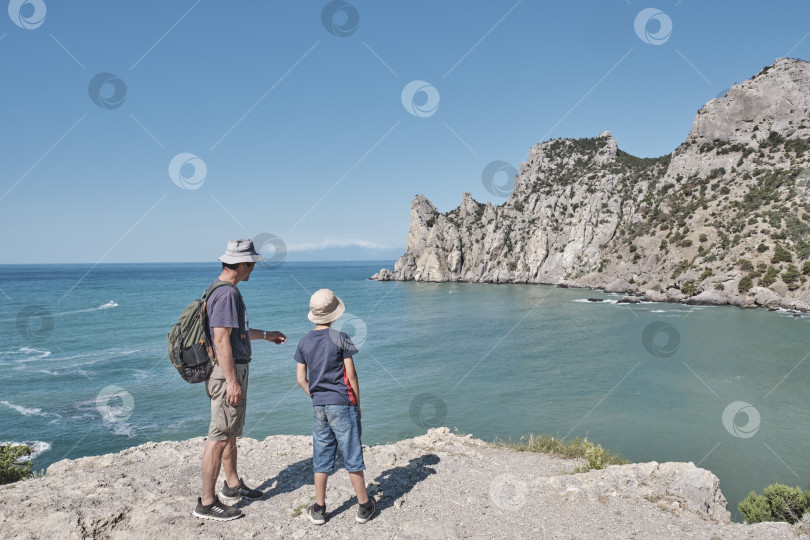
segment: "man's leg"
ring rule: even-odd
[[[201,501],[203,505],[207,505],[212,504],[215,500],[215,485],[219,474],[223,456],[223,453],[227,446],[229,440],[221,441],[215,441],[208,439],[203,453],[202,464],[202,492]]]
[[[225,471],[227,485],[234,488],[239,486],[240,482],[240,478],[237,471],[237,451],[236,438],[232,438],[225,441],[226,445],[222,454],[222,464]]]

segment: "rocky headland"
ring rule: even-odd
[[[383,269],[371,279],[445,282],[532,283],[603,289],[649,300],[747,307],[779,307],[804,311],[810,310],[810,290],[806,283],[810,270],[810,91],[810,63],[782,57],[753,77],[730,88],[723,96],[709,101],[697,113],[686,141],[670,154],[656,158],[639,158],[621,151],[609,131],[588,139],[554,139],[535,145],[521,165],[511,194],[502,206],[478,203],[466,192],[459,207],[443,214],[422,194],[412,200],[410,228],[405,254],[397,261],[393,270]]]
[[[356,503],[344,468],[331,476],[327,492],[327,523],[320,527],[311,524],[301,512],[313,500],[311,436],[271,436],[262,441],[247,438],[240,440],[240,470],[246,482],[266,492],[261,500],[236,502],[246,516],[231,522],[210,522],[191,516],[200,487],[200,459],[205,438],[176,442],[148,443],[113,454],[60,461],[49,467],[46,476],[0,487],[0,538],[303,538],[521,538],[759,538],[782,539],[808,538],[801,527],[783,523],[733,524],[715,475],[690,463],[648,463],[614,466],[585,473],[571,474],[584,462],[535,453],[517,451],[438,428],[421,437],[365,448],[366,478],[380,513],[366,525],[355,524]]]

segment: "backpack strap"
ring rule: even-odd
[[[226,281],[219,281],[211,286],[205,291],[201,297],[203,301],[207,301],[207,300],[213,292],[213,291],[222,286],[227,285],[232,287],[238,291],[238,289],[233,283]],[[241,300],[241,293],[240,298]]]

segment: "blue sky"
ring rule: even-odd
[[[229,3],[210,0],[58,2],[54,0],[11,0],[8,15],[0,9],[0,263],[198,261],[215,260],[228,239],[272,233],[286,244],[290,257],[340,258],[338,246],[365,247],[368,254],[394,257],[405,248],[411,199],[421,192],[443,212],[456,207],[467,190],[479,201],[504,202],[485,188],[480,175],[488,163],[499,159],[517,168],[533,144],[555,137],[591,137],[610,129],[622,150],[641,156],[669,154],[687,135],[696,111],[708,100],[782,56],[810,58],[810,6],[805,2],[599,0],[589,2],[489,1],[395,2],[249,1]],[[414,80],[432,93],[418,92],[403,105],[402,91]],[[168,171],[172,159],[183,153],[179,160],[174,183]],[[646,8],[656,8],[643,17],[640,34],[634,21]],[[91,99],[90,83],[100,75]]]

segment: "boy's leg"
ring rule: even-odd
[[[334,432],[329,423],[325,406],[313,406],[314,415],[313,434],[313,460],[314,480],[316,491],[316,505],[325,506],[325,492],[329,473],[334,467],[334,461],[338,444]]]
[[[325,494],[327,483],[328,477],[328,473],[322,472],[315,472],[314,475],[314,479],[316,494],[316,503],[320,506],[325,506]]]
[[[349,476],[357,497],[358,503],[362,505],[366,504],[368,502],[368,498],[364,476],[364,471],[359,471],[357,472],[350,472]]]
[[[334,410],[328,411],[330,424],[335,433],[338,445],[344,458],[344,463],[357,497],[358,504],[365,504],[368,500],[364,476],[365,467],[363,458],[361,438],[362,429],[356,407],[352,406],[335,406]]]

